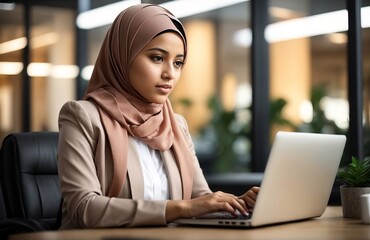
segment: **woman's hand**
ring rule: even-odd
[[[245,200],[241,199],[234,195],[219,191],[214,193],[213,193],[189,200],[178,200],[168,201],[166,211],[166,216],[167,222],[174,220],[181,217],[186,218],[196,217],[204,214],[209,213],[220,211],[226,211],[234,215],[238,212],[244,215],[248,215],[249,211]]]
[[[252,212],[255,205],[258,193],[260,189],[260,187],[254,186],[245,193],[238,198],[242,199],[245,202],[249,210],[250,211]]]

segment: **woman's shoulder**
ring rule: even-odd
[[[93,102],[84,100],[70,100],[72,101],[68,101],[62,106],[61,110],[61,114],[64,113],[78,114],[99,115],[98,110],[96,106]]]
[[[80,109],[84,109],[88,111],[88,110],[93,111],[97,111],[97,107],[96,106],[93,102],[85,100],[72,100],[65,102],[63,106],[62,105],[62,110],[66,110],[71,109],[75,110]]]
[[[73,118],[76,122],[89,124],[96,125],[101,125],[99,112],[96,106],[93,102],[84,100],[73,100],[66,102],[61,108],[59,116],[60,120],[65,119],[69,119]]]

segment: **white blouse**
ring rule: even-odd
[[[166,170],[164,165],[159,151],[151,148],[146,144],[138,139],[134,138],[135,140],[143,172],[144,182],[144,200],[165,200],[169,199],[169,188],[167,175]]]

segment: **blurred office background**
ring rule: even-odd
[[[370,0],[359,1],[361,5],[360,64],[360,87],[360,94],[350,91],[350,84],[356,85],[356,79],[350,79],[349,72],[351,50],[348,46],[348,16],[346,0],[216,0],[186,1],[142,0],[143,3],[162,4],[173,12],[184,24],[187,31],[189,43],[189,56],[181,80],[171,97],[175,110],[187,119],[201,164],[206,173],[244,172],[262,172],[276,131],[281,130],[345,134],[358,145],[356,151],[347,146],[343,161],[347,161],[350,154],[370,157]],[[58,131],[58,112],[65,101],[82,98],[102,42],[112,20],[125,5],[137,3],[141,1],[85,0],[26,0],[0,3],[0,143],[9,132],[30,131]],[[361,120],[356,122],[354,128],[361,128],[361,134],[350,130],[350,100],[360,96]],[[189,8],[185,7],[188,2],[194,4]],[[178,7],[178,3],[186,4]]]

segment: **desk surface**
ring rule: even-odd
[[[172,226],[168,227],[146,228],[96,229],[73,230],[59,231],[51,231],[35,233],[19,234],[10,236],[9,240],[66,240],[70,239],[87,240],[129,240],[142,240],[146,239],[151,240],[166,240],[175,240],[206,239],[211,240],[262,239],[266,240],[271,239],[282,239],[286,240],[291,239],[331,239],[335,240],[346,239],[370,239],[370,225],[363,224],[360,220],[343,218],[341,207],[328,207],[325,212],[320,218],[299,222],[249,229],[214,228],[202,227]]]

